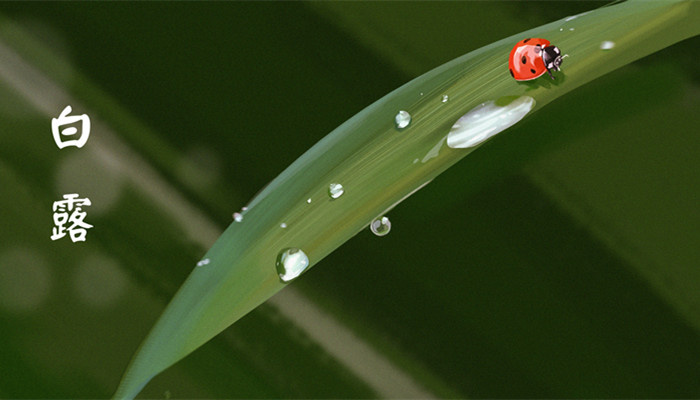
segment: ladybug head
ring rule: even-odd
[[[560,66],[563,60],[563,56],[561,54],[560,50],[555,46],[548,46],[543,49],[542,56],[543,60],[548,71],[554,69],[558,71],[560,70]]]

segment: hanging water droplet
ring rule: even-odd
[[[612,41],[603,41],[600,46],[600,49],[605,50],[609,50],[615,47],[615,43]]]
[[[301,250],[297,248],[286,248],[277,255],[276,268],[280,279],[283,283],[287,283],[293,280],[303,273],[309,267],[309,260],[307,255]]]
[[[210,263],[210,259],[208,258],[206,258],[202,260],[196,263],[198,264],[195,264],[199,267],[206,265],[208,265]]]
[[[449,98],[449,96],[447,95],[443,95],[442,98],[442,102],[444,103],[448,102]]]
[[[387,217],[383,216],[373,220],[370,224],[370,230],[377,236],[385,236],[390,232],[391,228],[391,222]]]
[[[283,228],[287,228],[287,224],[283,222],[283,223],[280,224],[280,228],[285,229]]]
[[[329,186],[328,194],[332,199],[336,199],[343,195],[344,194],[344,190],[343,186],[339,183],[331,183]]]
[[[242,222],[243,218],[243,215],[241,213],[237,212],[236,212],[234,213],[233,214],[233,218],[235,222]]]
[[[407,111],[401,110],[396,114],[395,119],[396,126],[398,129],[402,129],[407,127],[410,123],[411,121],[411,117],[409,113]]]

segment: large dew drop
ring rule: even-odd
[[[309,260],[307,255],[301,250],[297,248],[286,248],[278,254],[276,262],[276,269],[280,279],[283,283],[287,283],[293,280],[303,273],[309,266]]]
[[[390,232],[391,228],[391,222],[387,217],[383,216],[373,220],[370,224],[370,228],[371,232],[377,236],[385,236]]]
[[[333,199],[337,199],[338,198],[344,194],[344,189],[341,183],[331,183],[329,186],[328,192],[329,196]]]
[[[513,125],[519,121],[533,109],[535,105],[535,101],[532,97],[526,96],[521,96],[504,106],[499,106],[493,101],[485,102],[474,108],[461,117],[457,121],[452,127],[447,137],[447,145],[452,148],[467,148],[476,146],[488,139]]]
[[[397,129],[402,129],[407,127],[410,123],[411,122],[411,118],[410,114],[406,111],[401,110],[397,113],[395,117],[395,121]]]

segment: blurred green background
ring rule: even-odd
[[[132,355],[185,277],[237,211],[265,185],[319,139],[366,106],[403,83],[455,57],[531,27],[595,8],[604,3],[572,2],[101,3],[0,3],[0,388],[1,398],[103,398],[111,395]],[[700,135],[700,71],[696,60],[700,41],[696,38],[678,44],[572,92],[483,146],[391,212],[392,233],[381,238],[362,232],[289,287],[178,364],[155,378],[140,395],[149,398],[583,397],[700,397]],[[93,200],[86,221],[94,225],[83,244],[51,239],[52,202],[74,191]],[[55,147],[49,122],[67,105],[93,119],[92,135],[84,149]]]

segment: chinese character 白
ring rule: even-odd
[[[73,110],[69,104],[60,114],[58,118],[52,118],[52,129],[53,137],[59,149],[69,146],[74,146],[79,148],[83,147],[89,138],[90,128],[90,119],[86,114],[78,115],[68,115]],[[76,137],[73,139],[69,138]]]
[[[56,201],[53,204],[53,218],[55,227],[52,230],[51,240],[56,240],[66,236],[66,230],[70,235],[72,242],[86,241],[87,229],[94,227],[83,221],[87,214],[86,212],[82,211],[81,207],[91,205],[89,198],[78,199],[78,193],[63,195],[64,200]]]

